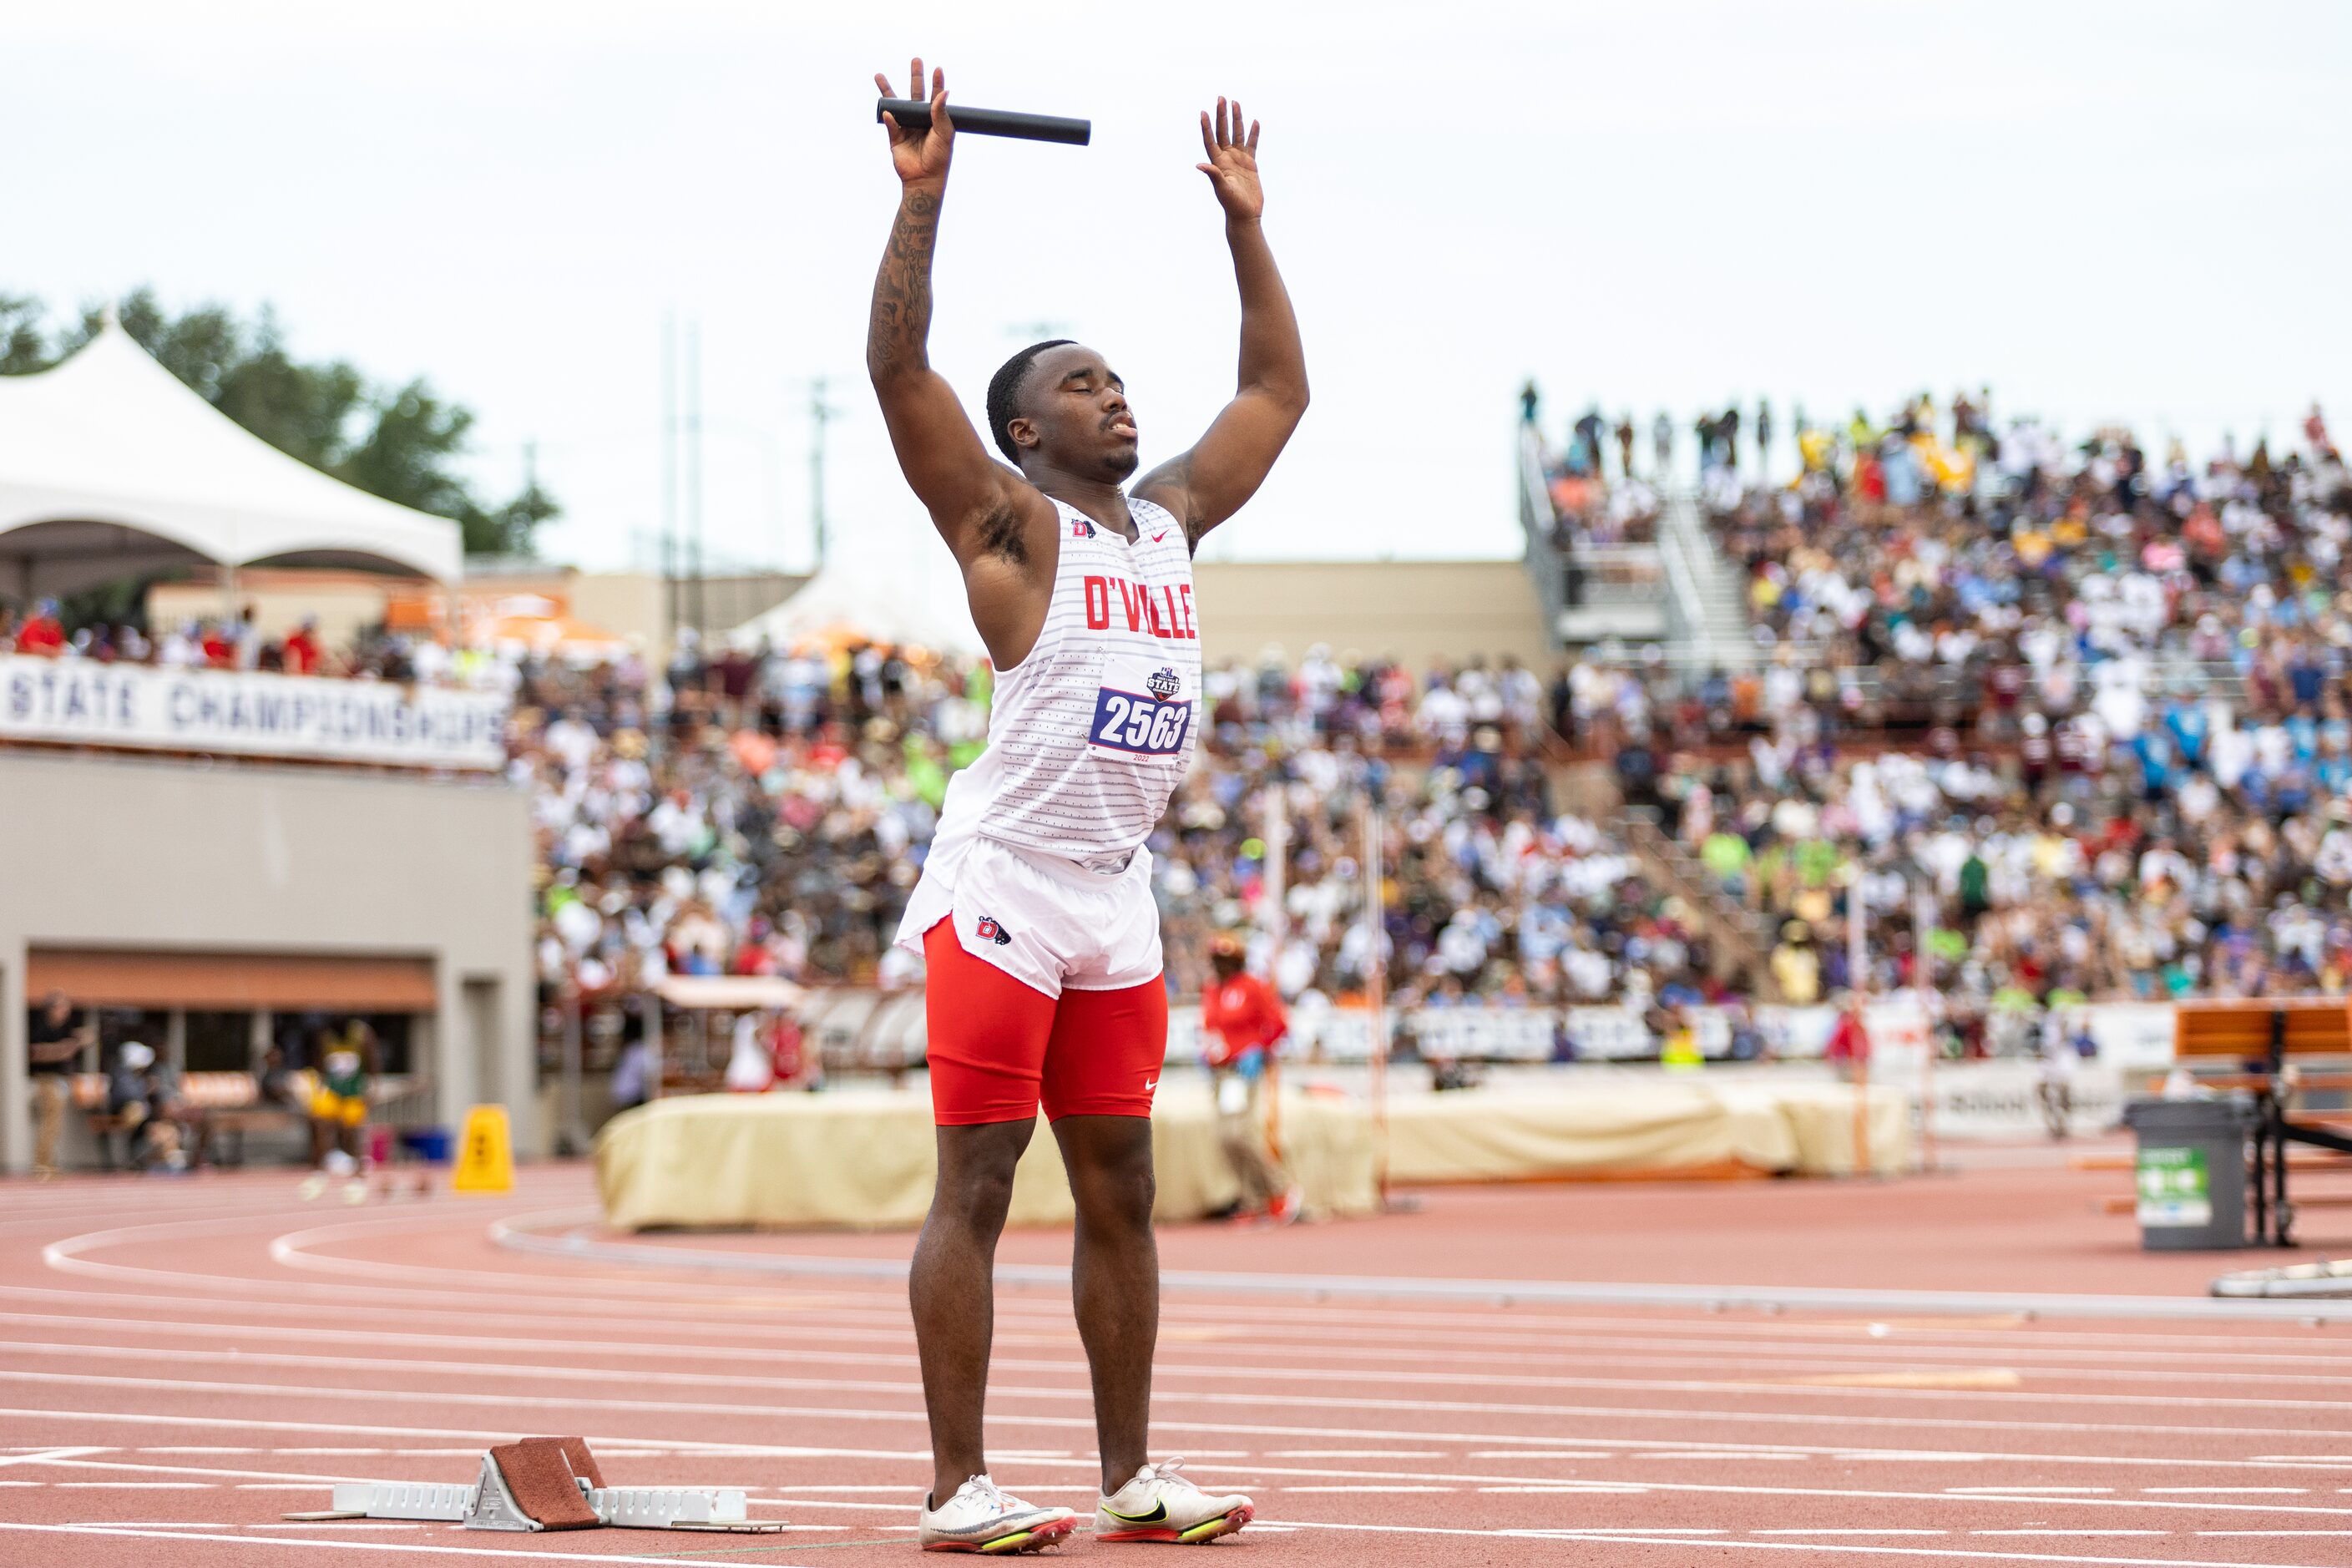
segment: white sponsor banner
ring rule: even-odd
[[[2055,1069],[2031,1058],[1938,1063],[1928,1089],[1934,1099],[1934,1129],[1939,1138],[2016,1138],[2047,1133],[2052,1115],[2063,1113],[2067,1132],[2079,1136],[2107,1131],[2120,1125],[2126,1097],[2122,1073],[2109,1064],[2088,1060]]]
[[[1576,1058],[1584,1060],[1614,1060],[1657,1056],[1659,1046],[1652,1035],[1642,1010],[1628,1006],[1579,1006],[1563,1009],[1563,1026]]]
[[[501,694],[409,687],[393,683],[202,669],[175,669],[0,655],[0,739],[485,771],[503,766],[508,700]]]
[[[1837,1019],[1837,1008],[1826,1005],[1759,1005],[1754,1008],[1755,1022],[1769,1055],[1778,1059],[1822,1058]]]
[[[1419,1009],[1409,1016],[1413,1037],[1423,1058],[1539,1062],[1551,1058],[1555,1030],[1555,1014],[1549,1008],[1463,1006]]]

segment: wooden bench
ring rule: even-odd
[[[2352,999],[2336,997],[2184,1001],[2175,1005],[2175,1059],[2193,1071],[2209,1063],[2221,1070],[2200,1075],[2200,1082],[2252,1093],[2258,1111],[2250,1151],[2251,1210],[2255,1243],[2291,1246],[2295,1208],[2288,1194],[2289,1144],[2326,1151],[2322,1159],[2352,1155],[2352,1111],[2313,1112],[2296,1103],[2306,1090],[2352,1089],[2352,1072],[2315,1070],[2320,1061],[2352,1062]],[[2295,1169],[2309,1169],[2308,1161],[2294,1161]]]

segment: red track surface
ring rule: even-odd
[[[494,1566],[526,1559],[823,1564],[911,1563],[912,1506],[929,1468],[909,1331],[898,1286],[551,1259],[495,1247],[488,1221],[578,1207],[591,1194],[582,1169],[531,1170],[512,1200],[302,1205],[291,1173],[8,1185],[0,1224],[0,1564]],[[1253,1491],[1262,1522],[1207,1551],[1303,1565],[1387,1559],[1575,1564],[2055,1563],[2341,1564],[2352,1562],[2352,1325],[1835,1316],[1177,1295],[1165,1302],[1155,1439],[1209,1485]],[[2069,1173],[2035,1156],[2004,1167],[1893,1184],[1507,1189],[1433,1193],[1422,1213],[1272,1233],[1191,1226],[1163,1235],[1170,1268],[1231,1271],[2192,1294],[2236,1258],[2142,1257],[2126,1219],[2090,1212],[2127,1177]],[[287,1524],[281,1512],[324,1508],[334,1479],[469,1479],[484,1446],[520,1434],[586,1433],[615,1485],[742,1485],[783,1536],[488,1535],[440,1524]],[[1004,1290],[990,1413],[997,1479],[1034,1499],[1091,1506],[1093,1461],[1084,1366],[1061,1290]],[[677,1247],[902,1258],[908,1237],[667,1237]],[[1004,1261],[1061,1261],[1066,1237],[1009,1237]],[[1063,1555],[1141,1552],[1078,1539]]]

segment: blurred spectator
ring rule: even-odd
[[[58,1173],[57,1154],[69,1098],[69,1082],[79,1054],[94,1041],[94,1031],[80,1018],[63,992],[50,992],[39,1011],[31,1018],[28,1033],[28,1070],[31,1080],[35,1129],[34,1169],[38,1179],[47,1180]]]
[[[119,1047],[109,1076],[107,1109],[125,1135],[127,1161],[139,1170],[162,1167],[177,1171],[184,1166],[180,1129],[174,1121],[178,1086],[171,1068],[158,1061],[152,1047],[134,1038]]]

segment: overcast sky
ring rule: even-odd
[[[1990,383],[1999,412],[2041,411],[2075,430],[2123,419],[2148,437],[2289,434],[2314,395],[2351,422],[2352,7],[2338,4],[1624,4],[1249,5],[597,4],[417,0],[392,9],[302,4],[4,0],[11,65],[0,108],[0,288],[69,304],[150,283],[171,303],[274,304],[298,353],[351,358],[380,379],[422,374],[478,412],[484,489],[509,493],[529,439],[569,516],[542,539],[549,552],[596,567],[622,564],[661,519],[659,362],[664,312],[700,320],[707,418],[706,529],[715,555],[800,566],[808,561],[808,377],[833,378],[830,510],[849,546],[947,567],[896,471],[861,369],[866,292],[896,198],[870,78],[922,51],[967,103],[1091,117],[1090,149],[964,139],[944,215],[932,357],[976,412],[992,367],[1043,328],[1099,346],[1129,381],[1150,464],[1191,439],[1231,390],[1237,311],[1193,115],[1223,90],[1263,121],[1268,231],[1306,331],[1315,405],[1269,485],[1212,549],[1255,559],[1517,554],[1509,444],[1519,381],[1537,376],[1555,426],[1591,400],[1649,416],[1760,395],[1824,413]]]

